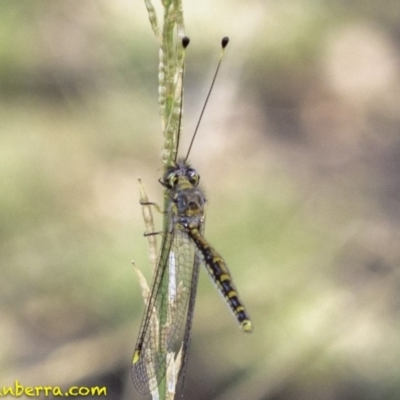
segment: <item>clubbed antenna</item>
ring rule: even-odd
[[[183,97],[184,87],[183,83],[185,70],[185,64],[183,64],[182,69],[182,76],[180,101],[180,109],[179,113],[178,130],[177,139],[176,150],[174,160],[174,162],[176,162],[179,146],[180,135],[182,118],[183,108]],[[184,36],[181,41],[183,49],[185,50],[188,46],[190,42],[190,41],[189,37],[185,36]]]
[[[229,42],[229,38],[228,37],[224,37],[221,42],[221,52],[220,56],[214,76],[209,90],[198,120],[195,130],[190,143],[187,154],[185,158],[185,161],[187,161],[195,138],[201,121],[206,107],[211,93],[218,74],[224,53],[224,51]]]

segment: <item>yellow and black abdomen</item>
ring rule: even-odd
[[[221,256],[211,247],[203,236],[202,236],[197,228],[191,229],[187,229],[187,234],[195,244],[197,249],[200,254],[209,273],[213,279],[229,305],[237,319],[242,329],[246,332],[252,332],[252,324],[243,304],[241,302],[238,296],[237,290],[233,284],[231,275],[225,262]]]

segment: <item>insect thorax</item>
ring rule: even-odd
[[[176,191],[173,195],[172,200],[174,217],[175,221],[185,229],[199,228],[204,220],[204,206],[206,200],[201,190],[197,188],[190,188]]]
[[[200,177],[196,170],[191,167],[185,160],[178,160],[176,164],[168,169],[160,182],[168,190],[170,199],[172,218],[172,225],[178,224],[184,229],[190,229],[199,228],[204,220],[204,208],[206,200],[203,192],[199,186]]]

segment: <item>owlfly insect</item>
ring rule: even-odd
[[[184,374],[189,347],[200,264],[203,264],[232,311],[243,331],[252,332],[252,323],[239,297],[226,263],[223,258],[208,242],[204,236],[205,210],[206,199],[203,191],[199,185],[200,177],[197,171],[191,167],[187,160],[191,148],[218,72],[222,58],[222,54],[220,59],[189,148],[186,158],[175,159],[159,181],[164,188],[168,199],[167,208],[164,212],[168,222],[164,232],[162,232],[162,243],[153,280],[132,361],[132,378],[137,389],[141,394],[146,394],[153,390],[165,376],[168,364],[175,361],[169,359],[178,346],[182,343],[181,362],[178,372],[178,379]],[[225,37],[222,41],[222,52],[230,40]],[[185,37],[182,42],[185,48],[188,44],[189,40]],[[179,127],[176,154],[179,146],[180,122]],[[180,111],[180,121],[182,116],[182,101]]]

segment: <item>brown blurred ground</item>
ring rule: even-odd
[[[370,2],[247,1],[222,1],[185,4],[187,33],[192,39],[187,61],[183,154],[193,131],[219,54],[219,39],[226,34],[232,39],[190,159],[199,171],[209,200],[206,237],[225,256],[256,329],[251,336],[242,334],[203,271],[201,279],[185,393],[187,399],[351,400],[400,399],[400,340],[400,244],[400,65],[399,61],[400,7],[398,1]],[[142,1],[30,2],[16,0],[2,3],[0,17],[0,266],[0,389],[17,379],[26,385],[107,385],[110,399],[142,398],[133,390],[128,370],[143,309],[139,286],[129,261],[133,260],[147,272],[147,252],[135,178],[142,177],[150,197],[161,201],[159,156],[162,142],[157,102],[157,49]]]

